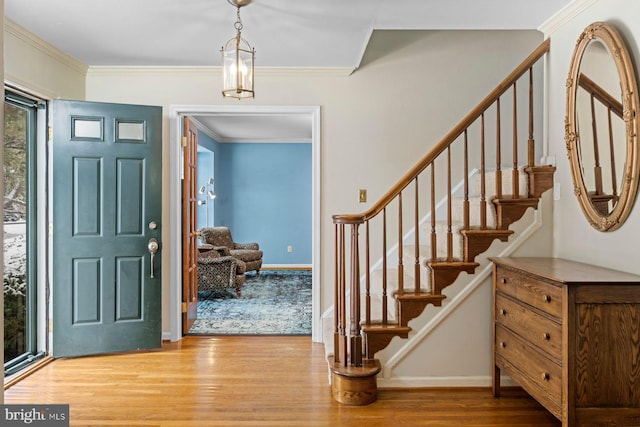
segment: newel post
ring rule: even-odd
[[[350,332],[351,364],[354,366],[362,366],[362,355],[363,349],[360,323],[361,319],[360,300],[359,244],[358,233],[359,224],[351,224],[351,251],[350,302]]]
[[[335,223],[335,248],[334,271],[334,280],[335,284],[334,289],[334,363],[346,366],[348,362],[348,357],[347,338],[345,328],[345,317],[346,313],[345,304],[346,293],[345,282],[345,273],[346,269],[345,256],[344,224]]]
[[[359,226],[364,222],[364,218],[357,216],[345,216],[335,215],[333,219],[335,230],[334,280],[334,363],[344,365],[362,366],[363,348],[363,342],[361,333],[360,282],[359,253]],[[349,255],[347,255],[347,237],[349,241]],[[347,306],[349,310],[349,319],[347,320]],[[349,292],[349,300],[347,300],[347,288]],[[345,226],[349,226],[350,230],[345,230]],[[351,233],[349,237],[345,236],[347,232]],[[349,322],[349,327],[347,331],[347,321]]]
[[[343,404],[352,405],[368,405],[377,399],[376,375],[382,370],[378,360],[363,359],[364,348],[361,324],[360,267],[359,228],[365,221],[365,217],[361,215],[334,215],[333,220],[335,229],[334,282],[334,353],[333,360],[329,359],[331,372],[332,394],[336,401]],[[347,306],[349,310],[349,328],[346,330],[347,318]],[[349,292],[349,298],[347,302],[347,284]],[[349,226],[349,230],[344,229]],[[350,236],[345,235],[350,232]]]

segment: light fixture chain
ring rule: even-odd
[[[237,19],[234,25],[235,29],[240,33],[243,28],[243,26],[240,15],[240,7],[237,7]]]

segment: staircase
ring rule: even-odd
[[[495,240],[506,242],[513,233],[508,227],[521,218],[529,208],[537,209],[541,194],[553,186],[554,166],[535,166],[534,107],[535,92],[533,74],[534,67],[549,50],[551,41],[546,40],[369,210],[360,214],[334,215],[335,241],[333,354],[329,358],[333,395],[338,402],[353,405],[369,404],[377,399],[376,376],[382,368],[375,354],[387,346],[395,336],[408,340],[411,329],[409,322],[421,314],[428,305],[440,307],[446,296],[441,292],[456,281],[461,273],[473,274],[479,265],[475,258],[486,251]],[[526,96],[518,98],[518,90],[524,80]],[[375,266],[371,266],[371,259],[379,259]]]

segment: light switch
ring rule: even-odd
[[[359,203],[366,203],[367,199],[367,190],[365,189],[359,189],[358,194],[358,199]]]

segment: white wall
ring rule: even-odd
[[[561,198],[554,204],[554,256],[579,261],[634,273],[640,273],[640,263],[638,263],[636,237],[640,235],[640,210],[636,203],[626,223],[614,232],[600,232],[590,226],[584,216],[577,199],[574,195],[572,178],[564,140],[564,124],[566,101],[566,81],[571,58],[577,39],[586,26],[597,21],[605,21],[613,25],[619,32],[628,45],[637,75],[640,64],[640,28],[638,21],[640,14],[640,3],[636,0],[580,0],[574,2],[560,15],[543,26],[544,33],[551,38],[551,49],[549,57],[549,102],[548,106],[550,154],[555,155],[557,162],[556,182],[560,184]]]
[[[321,312],[333,302],[333,229],[330,216],[337,213],[357,213],[369,207],[467,113],[542,41],[541,34],[535,31],[416,31],[375,33],[360,69],[349,76],[334,70],[303,70],[283,71],[258,69],[256,73],[256,100],[242,100],[242,105],[320,105],[322,110],[321,200],[320,237],[322,288]],[[221,84],[219,70],[212,68],[91,68],[87,75],[86,100],[160,105],[164,107],[164,171],[163,186],[169,189],[169,105],[193,105],[238,104],[238,100],[223,100],[220,93]],[[163,331],[169,331],[169,273],[166,269],[163,278]],[[367,188],[370,204],[359,204],[356,197],[358,188]],[[168,199],[163,204],[163,218],[169,218]],[[168,228],[165,223],[163,238],[165,245],[169,242]],[[166,250],[163,255],[163,266],[170,264]]]

